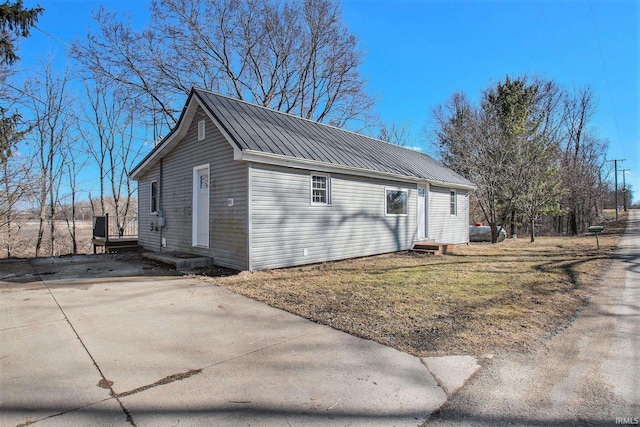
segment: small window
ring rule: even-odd
[[[313,174],[311,177],[311,202],[314,204],[330,204],[330,181],[328,175]]]
[[[450,213],[453,217],[457,215],[457,198],[456,191],[452,190],[450,192]]]
[[[205,139],[205,120],[203,119],[198,122],[198,129],[197,127],[198,135],[198,141],[201,141]]]
[[[153,180],[150,184],[150,212],[152,213],[156,213],[158,212],[159,204],[159,199],[158,182]]]
[[[407,215],[407,211],[408,191],[406,190],[386,189],[386,215]]]

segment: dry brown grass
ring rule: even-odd
[[[415,254],[399,253],[296,268],[284,269],[208,279],[233,291],[354,335],[373,340],[419,356],[446,354],[478,354],[517,350],[525,351],[563,328],[586,302],[608,266],[623,229],[624,220],[619,228],[610,223],[600,239],[601,250],[597,250],[594,236],[564,237],[541,237],[533,244],[526,239],[509,240],[497,245],[479,244],[457,247],[453,255],[434,257]]]
[[[37,220],[33,220],[28,222],[20,224],[19,228],[15,227],[12,231],[12,236],[10,248],[11,257],[18,258],[28,258],[35,257],[35,246],[37,238],[39,224]],[[56,221],[55,234],[55,244],[53,250],[51,248],[51,235],[48,222],[45,226],[45,228],[40,256],[49,256],[53,253],[54,256],[70,254],[72,251],[72,244],[67,222],[58,220],[60,221]],[[83,254],[87,254],[92,253],[92,221],[77,221],[76,228],[78,249],[78,253]],[[0,259],[7,258],[8,253],[7,248],[8,241],[6,228],[0,228]]]

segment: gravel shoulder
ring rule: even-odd
[[[425,424],[429,426],[490,425],[553,425],[588,426],[637,424],[640,415],[640,212],[633,211],[627,231],[616,254],[616,259],[588,304],[567,328],[529,354],[505,353],[484,361],[484,368],[438,412]]]

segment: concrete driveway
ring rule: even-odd
[[[111,255],[102,255],[0,262],[0,405],[2,426],[36,425],[134,425],[138,426],[187,425],[418,425],[445,402],[447,394],[453,392],[477,367],[473,358],[439,358],[423,360],[387,347],[328,328],[246,298],[193,277],[183,276],[162,267]]]

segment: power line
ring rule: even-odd
[[[45,31],[36,25],[36,26],[32,27],[34,28],[43,34],[64,45],[67,47],[71,47],[71,44],[63,40],[52,34]]]
[[[53,107],[57,114],[58,113],[63,114],[76,120],[105,130],[113,130],[106,126],[79,117],[73,113],[69,112],[62,108]],[[22,95],[28,97],[33,100],[37,102],[46,106],[50,106],[46,102],[40,99],[34,95],[27,92],[10,84],[5,81],[0,81],[1,83],[9,88],[18,92]],[[148,139],[137,136],[129,133],[118,132],[123,136],[133,139],[142,141],[144,143],[149,141]],[[95,133],[94,136],[99,137]]]
[[[78,121],[81,122],[107,130],[112,130],[104,126],[79,117],[62,109],[58,109],[57,113],[61,113]],[[4,81],[0,81],[6,86],[17,91],[24,96],[26,96],[44,105],[48,105],[46,102],[41,100],[35,96],[20,89]],[[67,47],[71,47],[71,44],[50,33],[35,25],[34,28],[46,36],[62,44]],[[123,136],[142,141],[144,143],[148,141],[147,139],[127,133],[121,133]],[[94,136],[99,137],[99,136],[94,134]]]
[[[601,61],[604,73],[606,85],[608,90],[615,125],[619,143],[623,145],[616,112],[610,83],[609,82],[608,74],[604,58],[603,52],[594,14],[591,0],[589,0],[589,6],[593,25],[599,50],[600,56]]]
[[[568,73],[569,68],[567,66],[559,44],[551,28],[551,27],[542,7],[543,2],[537,2],[538,8],[541,14],[546,27],[550,35],[561,62],[563,69],[567,76],[571,75]]]

